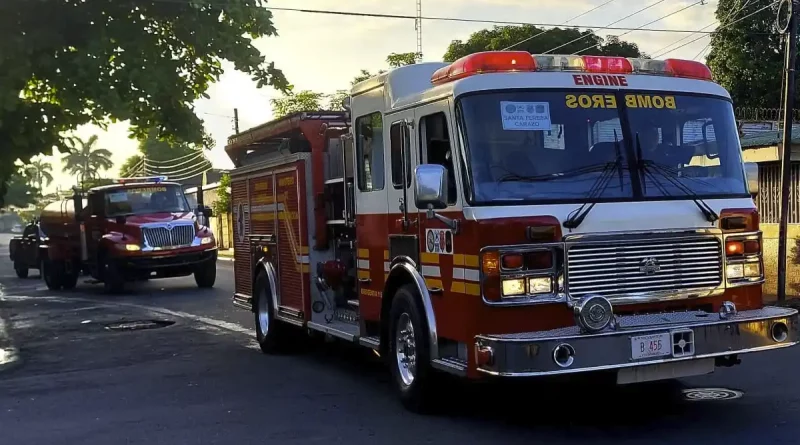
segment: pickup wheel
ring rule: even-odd
[[[266,273],[260,273],[255,282],[254,290],[256,301],[254,301],[256,333],[257,340],[263,353],[268,354],[283,353],[289,351],[289,337],[288,326],[284,323],[275,320],[274,316],[275,310],[273,305],[268,277]]]
[[[49,290],[60,290],[63,285],[63,265],[60,261],[56,261],[45,259],[42,263],[42,275]]]
[[[14,267],[17,277],[23,279],[28,278],[29,274],[29,268],[25,265],[15,260]]]
[[[216,278],[216,265],[215,261],[210,260],[205,262],[198,266],[194,273],[196,283],[199,288],[211,288],[214,286]]]
[[[413,285],[405,285],[398,290],[393,299],[390,311],[389,342],[388,348],[389,352],[387,359],[390,365],[396,387],[401,401],[405,408],[413,412],[426,413],[433,409],[436,398],[435,388],[437,375],[430,365],[430,348],[428,338],[427,327],[424,316],[416,297],[417,291]]]
[[[109,294],[119,294],[124,291],[125,283],[124,276],[119,266],[112,260],[106,260],[103,266],[103,277],[104,291]]]

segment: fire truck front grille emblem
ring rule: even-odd
[[[714,236],[697,235],[689,237],[650,239],[620,237],[616,239],[599,241],[591,240],[579,241],[567,246],[566,265],[566,289],[571,298],[579,299],[587,295],[594,294],[610,298],[634,295],[638,297],[651,293],[694,291],[717,288],[722,283],[722,249],[720,241]]]

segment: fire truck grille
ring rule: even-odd
[[[675,292],[713,288],[719,286],[722,280],[722,255],[720,242],[714,237],[698,237],[694,238],[651,240],[628,240],[622,239],[606,242],[575,243],[567,248],[567,291],[575,299],[588,294],[599,294],[608,298],[665,292]]]
[[[151,227],[142,229],[143,235],[146,242],[147,246],[155,248],[163,248],[184,246],[189,245],[193,242],[195,235],[195,229],[193,225],[177,225],[170,228],[164,227]]]

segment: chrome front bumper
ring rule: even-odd
[[[594,334],[582,334],[577,326],[547,331],[497,335],[480,335],[476,337],[476,349],[480,358],[478,370],[489,375],[516,377],[531,377],[618,369],[725,356],[789,347],[798,343],[798,310],[774,307],[765,307],[758,310],[742,311],[723,319],[718,313],[694,312],[623,316],[617,317],[617,328]],[[674,342],[692,337],[693,348],[690,353],[674,344],[668,349],[669,355],[638,359],[632,359],[632,337],[665,333]],[[554,359],[554,348],[564,344],[569,345],[575,353],[569,366],[558,365]],[[780,330],[780,322],[786,326],[786,339],[773,339],[773,326]]]

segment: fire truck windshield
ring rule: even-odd
[[[174,185],[148,185],[144,186],[123,188],[106,191],[105,198],[106,216],[113,217],[127,215],[137,215],[155,213],[181,213],[190,211],[190,207],[180,186]]]
[[[540,90],[478,93],[460,98],[458,107],[464,134],[471,186],[470,201],[474,203],[533,202],[571,202],[664,199],[687,199],[687,194],[697,199],[748,196],[732,104],[724,98],[669,92],[635,91]],[[596,193],[598,179],[610,171],[606,167],[617,168],[614,179]],[[639,156],[665,174],[646,174],[640,167]]]

